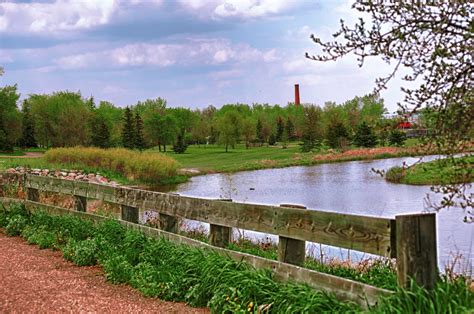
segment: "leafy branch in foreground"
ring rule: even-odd
[[[321,53],[314,55],[306,53],[307,58],[317,61],[334,61],[351,54],[356,56],[361,68],[370,57],[378,57],[391,66],[391,71],[385,76],[376,79],[375,93],[387,88],[387,84],[401,68],[409,72],[401,78],[408,83],[401,89],[404,94],[404,103],[399,105],[403,113],[413,114],[422,112],[431,115],[432,123],[427,143],[437,148],[440,153],[451,155],[472,145],[474,134],[473,52],[474,42],[474,6],[471,1],[430,1],[426,2],[400,1],[382,3],[378,1],[362,0],[354,3],[352,7],[361,13],[370,16],[370,24],[361,18],[352,28],[341,20],[340,29],[333,35],[336,40],[326,42],[314,35],[310,36],[314,43],[321,49]],[[448,194],[447,198],[451,200],[458,199],[457,205],[450,201],[435,205],[436,209],[454,205],[466,208],[473,208],[472,194],[466,193],[466,185],[452,185],[436,191]]]

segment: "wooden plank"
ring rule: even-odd
[[[139,219],[139,209],[135,207],[125,205],[121,205],[121,219],[127,221],[135,223],[138,223]]]
[[[176,234],[142,225],[119,220],[124,225],[128,228],[137,230],[150,237],[157,238],[163,237],[174,243],[180,244],[212,250],[222,255],[227,256],[240,262],[245,262],[256,268],[270,269],[274,274],[274,278],[279,281],[292,281],[307,284],[317,290],[321,290],[333,293],[341,300],[349,300],[357,303],[365,308],[369,305],[375,305],[380,297],[386,297],[394,293],[393,292],[358,282],[288,264],[222,248],[217,247],[192,239]],[[101,222],[110,218],[90,213],[74,211],[63,208],[30,201],[24,201],[25,205],[30,211],[41,210],[45,210],[51,214],[62,215],[72,215],[97,222]],[[1,197],[0,202],[5,201]]]
[[[162,230],[173,233],[178,233],[178,220],[176,217],[160,213],[159,214],[159,226]]]
[[[252,204],[230,203],[217,200],[211,200],[180,196],[156,192],[120,187],[113,187],[88,183],[90,186],[85,197],[103,199],[113,203],[141,208],[145,210],[156,210],[161,213],[173,216],[200,221],[227,227],[238,228],[279,235],[294,239],[314,242],[386,256],[391,256],[391,219],[301,209]],[[64,185],[60,182],[66,180],[28,176],[31,185],[35,184],[46,179],[52,184],[43,184],[45,189],[52,189],[67,194],[73,194],[75,181]]]
[[[231,241],[232,237],[232,229],[233,228],[210,223],[210,226],[209,241],[211,245],[224,248],[228,246]],[[220,201],[227,202],[232,202],[232,199],[220,199]]]
[[[408,287],[411,279],[415,280],[419,285],[429,289],[434,288],[435,284],[438,279],[437,258],[436,216],[434,212],[427,214],[422,214],[404,215],[396,216],[397,262],[397,270],[398,284],[403,287]]]
[[[27,199],[33,201],[38,202],[39,200],[39,190],[34,188],[27,188]]]
[[[87,211],[87,199],[86,197],[74,195],[74,208],[76,211],[80,211],[84,212]]]
[[[294,239],[282,236],[279,236],[278,247],[278,260],[281,262],[287,263],[300,266],[304,265],[306,254],[306,241]],[[301,205],[291,204],[281,204],[280,207],[306,209],[306,207]]]

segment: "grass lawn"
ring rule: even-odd
[[[232,172],[270,168],[278,168],[292,166],[300,166],[324,163],[358,160],[387,158],[405,156],[414,154],[411,151],[392,147],[380,147],[373,149],[353,149],[343,152],[329,149],[317,152],[301,153],[299,143],[292,143],[284,150],[280,145],[272,146],[253,147],[246,149],[244,144],[235,145],[235,149],[231,149],[226,153],[223,146],[213,145],[193,145],[189,146],[184,154],[177,154],[171,151],[165,153],[169,156],[174,158],[181,164],[183,168],[195,168],[205,173],[220,172]],[[153,149],[148,152],[157,152],[157,149]]]
[[[474,155],[452,159],[450,158],[437,160],[429,162],[416,164],[406,169],[399,167],[392,168],[387,172],[386,179],[391,182],[415,185],[451,184],[457,183],[472,182],[474,179]]]

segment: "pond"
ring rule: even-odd
[[[392,218],[399,214],[432,211],[427,203],[427,194],[431,200],[439,200],[440,196],[430,192],[430,186],[415,186],[389,183],[372,171],[373,168],[386,170],[394,166],[400,166],[404,162],[411,164],[421,159],[407,157],[368,161],[359,161],[318,165],[307,167],[293,167],[242,172],[231,174],[216,174],[193,177],[189,182],[177,186],[173,191],[182,195],[209,198],[230,198],[238,202],[278,205],[283,203],[303,205],[311,209]],[[474,224],[463,223],[464,211],[459,208],[444,209],[437,214],[439,267],[442,271],[452,262],[454,257],[461,255],[462,259],[456,265],[457,271],[473,274],[474,254]],[[348,250],[329,248],[325,248],[325,253],[334,257],[347,258]],[[256,238],[264,236],[253,232],[245,232],[251,237]],[[362,258],[357,252],[348,252],[354,255],[350,258]],[[423,161],[433,160],[436,156],[426,156]],[[470,187],[468,193],[474,190]]]

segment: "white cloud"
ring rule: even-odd
[[[304,1],[292,0],[179,0],[179,2],[183,8],[201,17],[210,17],[219,19],[226,18],[237,18],[246,19],[259,18],[283,14],[289,10],[304,3]]]
[[[278,60],[274,49],[267,51],[263,51],[253,48],[246,44],[236,44],[224,39],[188,39],[184,44],[150,44],[146,43],[130,44],[117,48],[93,52],[63,56],[56,59],[56,64],[65,69],[85,68],[110,66],[114,67],[135,66],[149,65],[161,67],[168,67],[176,64],[180,65],[213,64],[235,63],[236,64],[256,62],[263,62],[270,63]]]
[[[31,32],[36,33],[45,32],[56,33],[89,28],[108,23],[117,6],[116,0],[82,0],[78,1],[72,0],[56,0],[55,2],[49,3],[16,3],[10,2],[0,3],[0,12],[3,12],[0,18],[0,31],[4,32],[21,33],[26,33]]]

